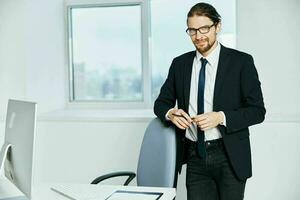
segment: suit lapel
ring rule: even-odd
[[[219,98],[218,100],[218,96],[222,88],[223,82],[226,75],[225,75],[229,66],[230,66],[229,59],[230,61],[230,57],[228,49],[222,45],[221,46],[220,54],[219,58],[217,72],[215,81],[214,96],[213,100],[214,110],[218,104],[217,105]]]
[[[196,51],[192,52],[194,53],[189,54],[189,55],[186,62],[184,63],[186,63],[184,67],[184,83],[183,87],[184,93],[184,100],[185,110],[188,111],[189,102],[190,94],[191,79],[193,63],[194,58],[196,54]]]

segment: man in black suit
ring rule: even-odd
[[[217,35],[220,31],[221,25],[221,17],[212,5],[204,3],[198,3],[192,7],[187,16],[187,32],[197,50],[189,52],[175,58],[172,63],[166,80],[162,87],[159,95],[155,102],[154,109],[155,114],[165,123],[176,125],[177,145],[177,169],[180,173],[183,164],[187,163],[186,183],[188,200],[243,200],[246,180],[252,176],[251,155],[248,126],[263,122],[265,115],[265,110],[260,83],[253,59],[251,55],[232,49],[226,48],[217,41]]]

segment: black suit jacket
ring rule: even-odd
[[[251,155],[248,127],[261,122],[264,120],[266,110],[265,110],[259,78],[251,55],[232,49],[227,48],[221,45],[220,54],[215,84],[213,104],[213,111],[224,111],[226,118],[226,127],[219,125],[218,128],[220,130],[229,159],[235,173],[241,181],[252,176]],[[193,51],[184,54],[175,58],[172,62],[167,78],[162,87],[159,95],[155,102],[154,109],[155,114],[166,124],[172,125],[172,122],[166,120],[165,116],[168,110],[174,107],[177,101],[178,108],[182,109],[186,112],[188,111],[192,69],[193,61],[197,52]],[[182,165],[186,162],[185,157],[185,144],[187,139],[185,137],[185,131],[176,127],[177,143],[177,169],[180,173]]]

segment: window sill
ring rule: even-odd
[[[101,122],[147,122],[155,117],[153,110],[147,109],[141,109],[119,110],[112,110],[114,109],[109,110],[85,109],[62,109],[64,110],[59,110],[47,113],[41,114],[38,117],[38,121],[69,121],[94,122],[92,121]]]

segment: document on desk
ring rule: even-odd
[[[133,191],[129,191],[117,190],[107,198],[105,200],[141,200],[159,200],[163,193],[157,192],[149,192]]]

